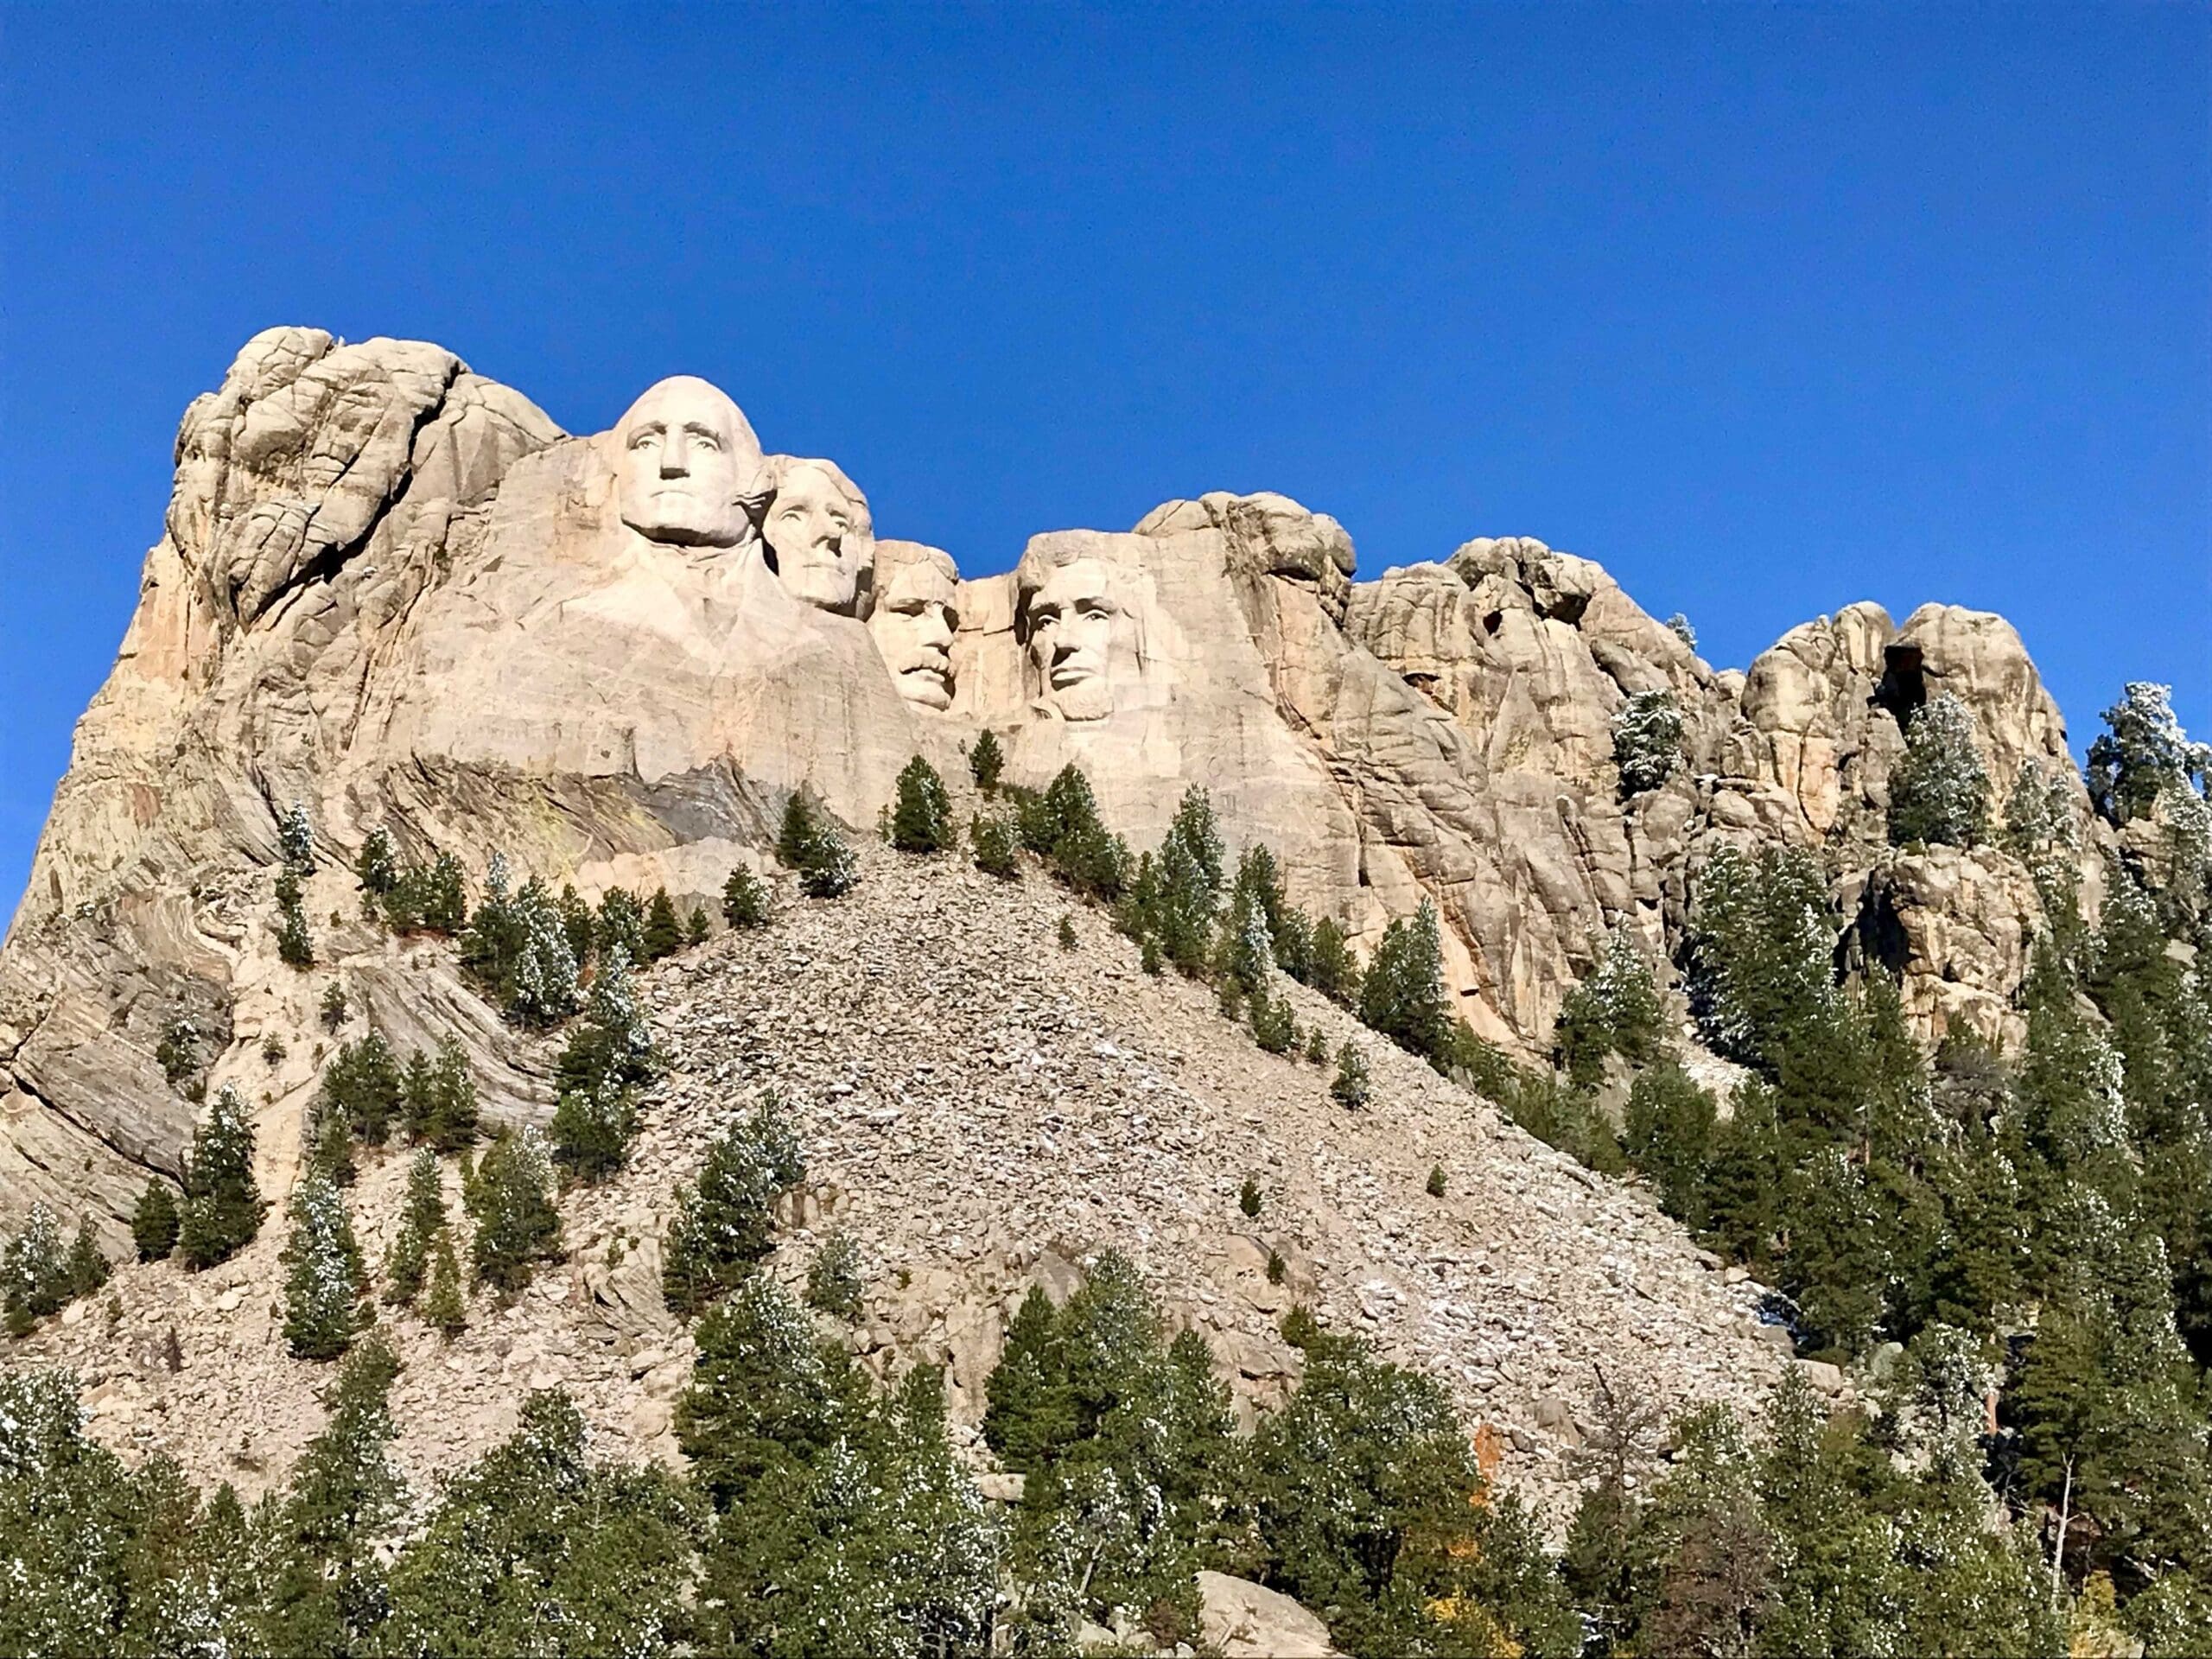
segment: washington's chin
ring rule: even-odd
[[[681,546],[731,546],[740,539],[741,526],[710,515],[688,514],[664,517],[651,514],[642,514],[633,517],[625,515],[625,524],[646,539],[660,543]]]

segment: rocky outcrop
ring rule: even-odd
[[[1795,629],[1744,673],[1715,672],[1592,563],[1526,537],[1475,538],[1445,558],[1360,582],[1344,527],[1282,495],[1212,493],[1161,505],[1127,533],[1067,530],[1034,537],[1012,573],[962,582],[949,554],[875,536],[863,489],[832,462],[768,454],[734,403],[683,377],[652,386],[609,432],[575,437],[438,346],[281,328],[257,336],[182,423],[174,494],[117,667],[85,716],[0,964],[0,1222],[41,1198],[67,1216],[88,1210],[112,1240],[147,1168],[175,1169],[194,1114],[155,1057],[164,1031],[189,1019],[207,1049],[208,1074],[255,1103],[277,1181],[318,1064],[313,1002],[334,977],[403,1045],[458,1031],[494,1113],[524,1117],[550,1109],[543,1064],[474,996],[442,952],[399,945],[364,924],[348,867],[370,829],[386,828],[409,858],[450,853],[479,880],[493,854],[590,896],[617,882],[709,902],[733,863],[759,861],[785,798],[807,787],[855,827],[872,825],[910,755],[930,755],[969,808],[961,751],[988,728],[1023,784],[1081,764],[1116,829],[1147,845],[1191,785],[1209,788],[1231,842],[1273,845],[1297,900],[1366,944],[1427,897],[1445,918],[1448,976],[1475,1028],[1519,1052],[1541,1052],[1561,1001],[1607,933],[1626,928],[1662,963],[1679,955],[1711,847],[1781,839],[1819,849],[1850,906],[1850,957],[1898,968],[1924,1036],[1961,1019],[1999,1035],[2039,915],[2024,868],[2002,853],[1892,852],[1883,829],[1889,779],[1915,709],[1940,690],[1972,710],[1999,798],[2030,760],[2067,768],[2064,728],[2013,632],[1995,616],[1928,606],[1898,626],[1862,604]],[[276,961],[271,898],[278,813],[297,801],[317,829],[317,867],[305,884],[319,961],[306,976]],[[1681,713],[1681,756],[1656,787],[1623,790],[1613,723],[1630,698],[1658,692]]]

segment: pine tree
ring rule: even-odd
[[[445,1227],[447,1220],[441,1171],[435,1154],[427,1147],[417,1152],[410,1161],[400,1229],[385,1261],[385,1301],[404,1306],[414,1300],[422,1290],[433,1242]]]
[[[287,868],[303,877],[312,873],[314,862],[314,836],[311,824],[304,804],[296,801],[280,816],[277,825],[280,860]]]
[[[349,1014],[346,995],[341,983],[334,980],[325,989],[320,1003],[320,1018],[326,1030],[334,1034],[346,1024]]]
[[[1596,971],[1573,988],[1565,998],[1554,1027],[1554,1059],[1577,1088],[1593,1089],[1602,1078],[1605,1056],[1616,1052],[1633,1065],[1645,1065],[1657,1057],[1664,1010],[1649,967],[1624,927],[1611,935]]]
[[[950,798],[942,778],[925,759],[917,754],[899,773],[891,829],[891,843],[897,850],[912,853],[935,853],[952,845],[955,836]]]
[[[306,1166],[321,1173],[334,1185],[342,1187],[353,1185],[358,1174],[353,1154],[353,1130],[342,1103],[326,1091],[319,1093],[308,1107],[304,1125]]]
[[[471,1250],[475,1281],[511,1294],[527,1286],[538,1262],[560,1258],[560,1219],[552,1200],[552,1166],[543,1137],[533,1127],[503,1133],[487,1147],[477,1173],[470,1206],[478,1222]]]
[[[768,893],[762,881],[747,867],[741,865],[733,869],[723,887],[722,911],[726,923],[734,930],[755,928],[766,925],[769,916]]]
[[[1357,1001],[1361,984],[1361,973],[1341,925],[1332,918],[1324,918],[1313,929],[1308,983],[1339,1005],[1351,1007]]]
[[[772,1207],[778,1197],[805,1178],[805,1160],[779,1097],[771,1090],[749,1116],[732,1124],[709,1149],[696,1185],[680,1188],[664,1254],[664,1292],[668,1306],[681,1315],[695,1314],[740,1282],[771,1248]]]
[[[449,935],[460,935],[469,923],[462,874],[459,862],[448,853],[440,853],[419,880],[420,900],[417,911],[423,930]]]
[[[315,961],[311,934],[305,912],[297,874],[288,866],[279,873],[276,889],[279,909],[277,943],[279,959],[295,969],[310,968]]]
[[[372,1030],[359,1040],[341,1045],[325,1069],[320,1091],[325,1109],[368,1146],[384,1146],[404,1108],[404,1081],[397,1057],[382,1035]]]
[[[787,802],[777,846],[778,860],[798,873],[801,892],[810,898],[836,898],[849,892],[858,880],[858,862],[842,832],[805,790],[795,792]]]
[[[575,1010],[580,996],[579,965],[569,942],[567,929],[557,908],[539,880],[533,877],[515,895],[512,912],[519,938],[508,1007],[510,1015],[526,1027],[541,1029],[555,1025]]]
[[[292,1231],[281,1257],[287,1269],[285,1334],[294,1357],[326,1361],[341,1356],[372,1317],[362,1306],[367,1274],[339,1190],[317,1171],[309,1170],[299,1184],[289,1205]]]
[[[614,886],[602,893],[594,924],[594,951],[602,958],[619,947],[632,963],[649,960],[646,946],[647,906],[626,888]]]
[[[995,796],[1003,772],[1005,760],[1002,747],[994,734],[987,728],[980,735],[970,748],[969,758],[971,777],[981,793],[988,799]]]
[[[1619,775],[1619,792],[1624,800],[1660,787],[1670,775],[1681,758],[1684,723],[1673,690],[1662,688],[1632,693],[1611,720],[1613,756]]]
[[[1248,1011],[1255,1041],[1263,1052],[1284,1055],[1293,1051],[1298,1036],[1293,1007],[1287,995],[1271,998],[1262,994],[1253,996]]]
[[[1340,1103],[1355,1109],[1363,1107],[1369,1099],[1370,1084],[1369,1069],[1363,1055],[1351,1040],[1347,1039],[1338,1051],[1338,1069],[1331,1087],[1332,1096]]]
[[[671,898],[664,886],[656,889],[648,903],[642,939],[642,956],[639,959],[647,962],[658,961],[681,950],[683,941],[682,929]]]
[[[587,1185],[601,1183],[624,1167],[637,1125],[633,1091],[609,1078],[585,1090],[573,1090],[561,1096],[550,1127],[553,1161]]]
[[[112,1271],[92,1230],[89,1215],[81,1217],[65,1268],[69,1296],[73,1300],[93,1294],[106,1285]]]
[[[1983,838],[1991,786],[1977,747],[1973,716],[1962,701],[1947,691],[1929,701],[1911,718],[1902,757],[1890,779],[1888,833],[1891,842],[1974,846]]]
[[[374,901],[380,901],[397,886],[401,874],[398,858],[391,836],[386,829],[379,827],[366,833],[354,868],[359,887]]]
[[[1017,880],[1019,874],[1016,855],[1018,841],[1013,823],[1002,815],[978,814],[970,819],[969,836],[976,868],[1005,881]]]
[[[186,1198],[180,1222],[179,1245],[186,1267],[202,1270],[226,1260],[256,1236],[266,1209],[252,1175],[255,1136],[234,1089],[226,1084],[218,1090],[194,1135],[193,1152],[187,1169]]]
[[[1205,790],[1193,785],[1184,795],[1156,856],[1157,893],[1150,924],[1168,961],[1185,973],[1197,977],[1208,968],[1223,886],[1225,849]]]
[[[1716,1102],[1677,1065],[1670,1062],[1651,1068],[1634,1078],[1625,1113],[1625,1136],[1630,1159],[1649,1177],[1664,1210],[1694,1230],[1702,1228],[1707,1219],[1705,1191],[1718,1115]]]
[[[435,1233],[429,1251],[430,1264],[428,1290],[422,1300],[422,1317],[448,1342],[466,1326],[465,1292],[456,1259],[450,1227],[441,1227]]]
[[[179,1210],[168,1184],[157,1177],[150,1177],[132,1216],[132,1233],[140,1262],[149,1262],[167,1259],[176,1247],[180,1224]]]
[[[70,1273],[58,1222],[45,1204],[34,1201],[22,1229],[0,1255],[0,1282],[3,1282],[7,1326],[12,1335],[27,1335],[37,1319],[60,1310],[70,1299]]]
[[[809,1268],[806,1284],[806,1301],[809,1306],[846,1320],[856,1318],[861,1308],[862,1285],[859,1274],[860,1255],[857,1245],[847,1233],[833,1232],[823,1241]]]
[[[454,1152],[474,1144],[480,1132],[480,1105],[466,1051],[456,1036],[449,1033],[442,1038],[435,1056],[420,1050],[410,1057],[401,1090],[401,1110],[410,1142],[430,1147],[439,1152]]]
[[[2094,806],[2111,822],[2124,824],[2147,813],[2167,790],[2203,781],[2212,766],[2212,747],[2190,741],[2171,709],[2171,687],[2149,683],[2128,683],[2121,701],[2102,713],[2106,730],[2092,742],[2088,753],[2087,782]]]
[[[1388,925],[1362,982],[1359,1014],[1363,1023],[1442,1071],[1452,1056],[1455,1021],[1443,981],[1440,922],[1434,905],[1424,898],[1413,918],[1395,919]]]
[[[684,925],[684,943],[694,946],[705,943],[711,935],[711,924],[707,912],[702,906],[694,905],[685,918]]]

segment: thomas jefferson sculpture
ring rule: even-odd
[[[834,462],[776,455],[767,461],[766,480],[772,491],[761,527],[770,563],[789,593],[809,604],[840,614],[854,614],[861,585],[872,571],[874,552],[872,523],[865,497]]]

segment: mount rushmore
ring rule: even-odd
[[[1282,494],[1213,493],[1160,504],[1127,531],[1068,529],[1033,536],[1010,573],[963,579],[951,551],[877,536],[864,489],[832,461],[768,453],[728,394],[689,376],[651,385],[609,432],[578,436],[437,346],[283,327],[257,335],[181,423],[173,493],[115,669],[84,715],[0,963],[0,1218],[39,1200],[121,1224],[150,1167],[175,1171],[194,1122],[156,1058],[163,1031],[182,1016],[221,1049],[311,1014],[264,925],[283,811],[303,803],[318,846],[304,903],[340,949],[359,909],[350,862],[375,828],[417,861],[448,853],[480,880],[494,855],[590,895],[616,883],[702,899],[741,861],[761,865],[783,800],[804,787],[850,826],[873,825],[906,760],[921,753],[964,790],[963,751],[988,729],[1006,749],[1009,782],[1039,785],[1071,761],[1092,779],[1106,823],[1139,846],[1156,840],[1187,785],[1207,787],[1230,844],[1268,843],[1295,900],[1364,946],[1427,896],[1441,913],[1449,982],[1476,1032],[1516,1053],[1543,1052],[1563,996],[1622,931],[1655,963],[1679,954],[1698,868],[1716,846],[1781,840],[1821,848],[1845,903],[1840,963],[1878,959],[1902,974],[1908,1014],[1927,1038],[1961,1021],[2002,1039],[2037,903],[2023,868],[1996,849],[1892,849],[1883,833],[1887,778],[1911,712],[1938,690],[1965,703],[1998,794],[2031,761],[2064,779],[2088,823],[2061,717],[2013,630],[1998,616],[1929,605],[1899,625],[1865,602],[1795,628],[1745,671],[1715,671],[1592,563],[1523,537],[1475,537],[1443,557],[1360,582],[1345,528]],[[550,1111],[543,1066],[446,965],[365,957],[350,972],[359,1003],[394,1036],[460,1032],[494,1115]],[[1616,718],[1631,696],[1659,691],[1681,712],[1680,752],[1656,784],[1627,788],[1616,758]],[[314,1081],[304,1065],[252,1078],[276,1154]],[[2093,902],[2102,865],[2084,840],[2082,875]]]

